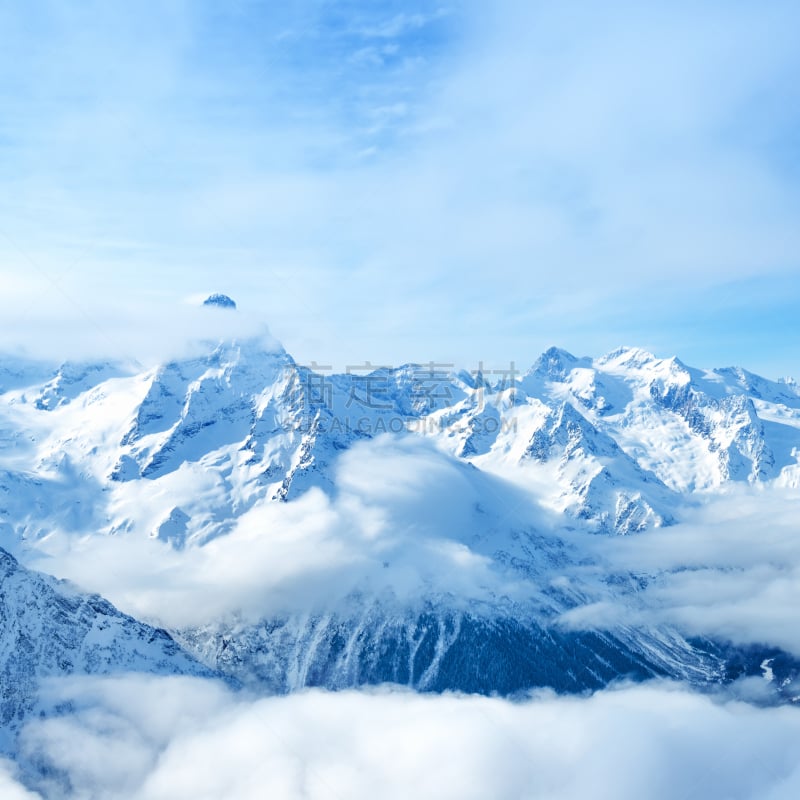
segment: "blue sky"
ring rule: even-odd
[[[800,6],[791,2],[623,3],[452,2],[214,2],[0,2],[0,335],[8,348],[19,342],[112,341],[121,326],[154,328],[163,339],[182,334],[173,309],[206,292],[227,291],[250,319],[263,320],[299,359],[336,365],[427,360],[528,364],[550,344],[596,356],[621,344],[637,345],[702,366],[740,364],[773,377],[800,374],[800,53]]]

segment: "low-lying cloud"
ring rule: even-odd
[[[74,710],[61,718],[31,721],[21,736],[21,762],[45,771],[45,778],[29,772],[28,777],[47,798],[112,797],[122,800],[246,800],[273,797],[315,800],[406,799],[548,798],[552,800],[663,799],[791,800],[800,794],[800,712],[790,707],[763,709],[732,700],[715,700],[670,684],[627,686],[580,698],[541,693],[524,703],[476,696],[422,695],[388,688],[330,693],[315,690],[284,697],[256,698],[234,694],[213,681],[139,676],[107,679],[61,679],[49,685],[49,702],[71,701]]]

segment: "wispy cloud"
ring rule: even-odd
[[[375,23],[364,25],[356,25],[352,27],[356,33],[367,38],[394,39],[407,33],[421,30],[432,22],[440,19],[448,13],[447,8],[440,8],[431,13],[399,13]]]

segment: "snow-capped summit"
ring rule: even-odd
[[[550,346],[536,361],[527,374],[531,376],[558,381],[564,381],[571,371],[580,367],[591,367],[591,360],[586,358],[578,358],[565,350]]]
[[[612,367],[611,366],[623,367],[630,369],[639,369],[644,368],[660,360],[652,353],[641,348],[628,346],[622,346],[604,355],[597,359],[597,365]]]

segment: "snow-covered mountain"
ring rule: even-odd
[[[555,624],[560,615],[613,591],[635,599],[640,586],[630,575],[585,576],[586,555],[571,549],[572,533],[638,534],[674,523],[683,506],[735,483],[800,486],[800,389],[792,382],[771,382],[740,369],[700,370],[629,347],[592,360],[551,348],[523,374],[469,372],[432,364],[334,374],[301,366],[279,346],[251,339],[210,344],[203,354],[147,368],[127,363],[41,364],[8,359],[0,370],[0,541],[24,560],[58,538],[156,542],[188,566],[207,554],[206,576],[228,563],[214,546],[245,526],[285,547],[273,508],[318,507],[340,526],[322,542],[338,571],[322,589],[280,583],[264,615],[227,613],[171,624],[175,637],[210,668],[283,692],[308,684],[338,687],[391,680],[422,688],[510,692],[541,684],[573,691],[602,685],[616,677],[666,675],[704,683],[725,678],[728,659],[716,643],[689,640],[673,629],[618,623],[603,631],[569,631]],[[399,443],[389,470],[380,467],[387,441]],[[285,568],[269,555],[264,583]],[[56,591],[41,578],[29,595]],[[147,608],[147,618],[161,625],[159,609]],[[140,637],[139,629],[122,627],[119,636]],[[179,669],[193,668],[178,651]],[[122,647],[121,665],[132,660]]]
[[[731,481],[797,483],[800,440],[800,391],[795,383],[772,382],[736,368],[702,371],[634,349],[622,349],[595,360],[577,358],[557,349],[547,350],[524,375],[491,383],[484,377],[416,364],[364,374],[328,375],[299,366],[283,349],[265,349],[258,340],[221,343],[205,355],[140,371],[123,364],[64,364],[48,372],[47,365],[15,363],[0,376],[0,490],[4,493],[3,524],[17,538],[37,538],[55,526],[106,533],[130,529],[167,539],[175,545],[217,537],[256,503],[295,499],[313,485],[332,492],[336,459],[354,443],[379,436],[414,433],[432,439],[441,450],[484,471],[509,478],[537,497],[541,504],[601,532],[629,533],[671,523],[679,493],[716,489]],[[35,488],[36,503],[14,504]]]
[[[101,597],[82,593],[68,583],[24,568],[5,550],[0,549],[0,716],[0,751],[8,747],[3,737],[20,725],[36,706],[40,681],[45,678],[66,675],[103,675],[131,672],[141,672],[153,674],[211,676],[212,672],[202,666],[179,646],[166,631],[146,625],[122,613]]]

